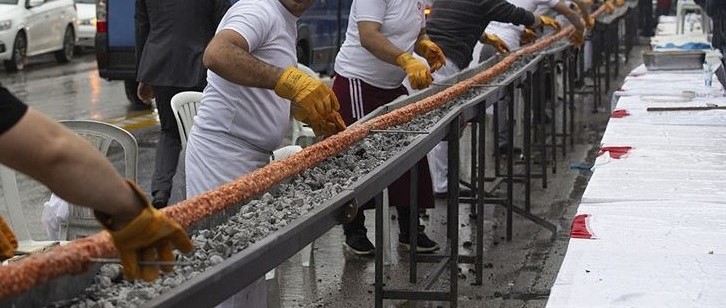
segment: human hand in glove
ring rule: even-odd
[[[624,5],[625,3],[625,1],[623,0],[615,0],[614,3],[615,6],[620,7]]]
[[[174,257],[172,251],[174,247],[185,253],[193,251],[193,245],[183,228],[164,214],[152,207],[147,198],[133,182],[126,181],[144,207],[139,215],[138,215],[125,226],[117,230],[113,227],[117,222],[113,222],[113,217],[101,212],[94,211],[96,218],[109,232],[120,256],[124,272],[124,277],[131,280],[140,279],[153,282],[158,276],[159,267],[155,265],[140,265],[139,261],[161,261],[174,262]],[[165,265],[160,268],[165,272],[173,271],[173,266]]]
[[[4,219],[0,216],[0,261],[13,257],[16,250],[18,246],[18,243],[12,231],[9,226],[5,223]]]
[[[415,52],[420,55],[424,57],[427,61],[431,69],[431,72],[434,72],[446,64],[445,56],[442,50],[432,41],[428,39],[419,40],[415,47]]]
[[[404,52],[396,58],[397,65],[401,67],[406,73],[413,89],[422,89],[427,87],[433,82],[432,77],[429,68],[421,61],[412,56],[411,54]]]
[[[538,37],[537,36],[536,32],[528,28],[525,28],[520,37],[520,45],[523,45],[521,46],[527,45],[536,41]]]
[[[594,28],[596,21],[594,17],[587,15],[589,16],[584,16],[585,25],[587,29],[591,29],[590,30]]]
[[[605,0],[607,1],[603,2],[603,6],[605,7],[605,11],[609,14],[613,14],[615,9],[613,4],[612,0]]]
[[[554,30],[556,31],[560,30],[561,26],[556,20],[548,16],[542,15],[538,15],[536,16],[539,21],[538,25],[543,27],[546,26],[550,27]]]
[[[339,108],[339,103],[333,91],[316,78],[310,76],[298,68],[291,66],[284,70],[281,76],[276,83],[274,90],[278,96],[291,100],[293,112],[293,117],[297,120],[310,125],[317,136],[331,135],[346,128],[341,116],[338,112]]]
[[[510,51],[509,48],[503,40],[498,36],[494,34],[492,34],[484,33],[482,37],[482,42],[486,44],[488,44],[494,47],[498,52],[503,53],[507,53]]]

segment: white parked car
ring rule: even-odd
[[[62,63],[69,62],[73,57],[76,40],[76,22],[77,14],[73,0],[0,0],[0,57],[7,71],[12,72],[23,70],[28,57],[45,53],[54,52],[57,60]]]
[[[77,46],[82,47],[95,47],[96,21],[96,0],[75,0],[77,12],[77,38],[78,36]]]

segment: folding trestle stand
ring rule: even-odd
[[[416,253],[417,242],[416,238],[418,226],[418,205],[416,185],[418,176],[417,165],[410,169],[411,187],[410,224],[410,262],[409,281],[411,285],[408,289],[385,289],[383,278],[384,263],[383,248],[383,225],[388,217],[383,217],[383,205],[382,194],[378,194],[375,198],[376,210],[375,244],[377,248],[375,258],[375,307],[379,308],[383,307],[383,299],[425,300],[430,301],[448,301],[451,307],[457,307],[458,285],[458,262],[463,260],[470,263],[474,258],[466,256],[460,256],[458,250],[459,201],[458,171],[459,161],[459,144],[461,116],[459,115],[451,122],[447,139],[449,141],[448,158],[449,169],[448,184],[449,197],[447,207],[447,242],[444,248],[448,253],[420,255]],[[448,268],[449,278],[449,291],[431,290],[434,284]],[[423,280],[418,279],[417,262],[436,263],[433,268]],[[482,252],[479,252],[479,258],[478,268],[481,268]],[[481,241],[482,233],[478,232],[478,241]]]

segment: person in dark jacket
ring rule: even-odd
[[[720,0],[696,0],[696,3],[703,7],[708,15],[713,20],[713,31],[712,46],[717,49],[718,49],[724,54],[726,54],[726,1]]]
[[[155,98],[160,121],[161,133],[156,149],[155,170],[151,182],[152,203],[157,209],[167,206],[171,193],[173,176],[175,175],[181,149],[181,141],[175,118],[171,109],[171,99],[175,94],[185,91],[202,91],[206,84],[206,70],[202,64],[203,53],[208,43],[214,35],[218,24],[230,6],[229,0],[137,0],[135,17],[136,37],[137,79],[139,83],[137,94],[142,101],[148,103]]]
[[[431,13],[426,25],[426,31],[432,41],[440,47],[446,57],[446,65],[433,74],[434,83],[457,73],[468,66],[471,61],[474,47],[491,21],[523,25],[530,28],[538,28],[544,25],[560,28],[555,20],[549,17],[536,15],[524,9],[509,3],[505,0],[473,0],[469,1],[453,0],[435,0],[431,8]],[[440,198],[447,196],[447,174],[448,170],[447,157],[448,147],[446,142],[441,142],[428,155],[435,195]],[[467,192],[461,195],[471,193]]]

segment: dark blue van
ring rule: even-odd
[[[140,104],[136,96],[136,87],[135,34],[134,24],[135,0],[97,0],[97,29],[95,41],[96,56],[100,77],[110,80],[124,80],[127,98],[131,101]],[[298,62],[304,64],[321,73],[332,73],[335,57],[344,39],[352,0],[317,0],[313,6],[300,18],[298,25],[298,39],[297,46]],[[239,0],[231,0],[232,4]]]

